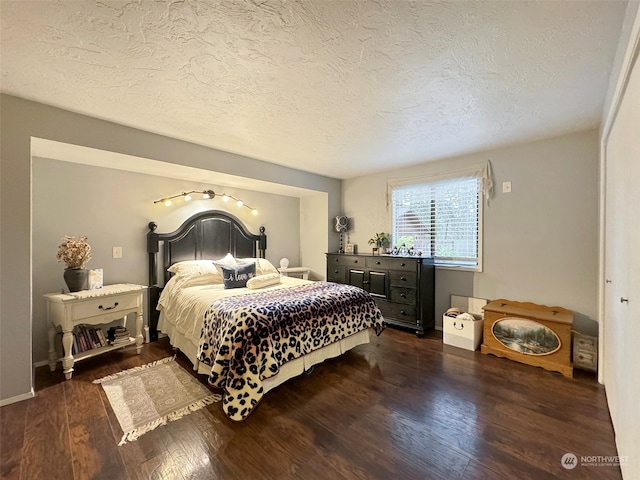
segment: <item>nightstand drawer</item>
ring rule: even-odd
[[[595,371],[597,368],[597,356],[598,355],[582,351],[575,351],[574,354],[574,367],[579,367]]]
[[[597,339],[594,337],[580,335],[576,335],[574,339],[574,349],[579,350],[583,350],[591,352],[597,352]]]
[[[138,294],[133,294],[124,294],[113,296],[96,298],[76,303],[72,305],[72,319],[76,319],[87,318],[100,315],[107,313],[114,313],[123,312],[132,309],[137,309]]]

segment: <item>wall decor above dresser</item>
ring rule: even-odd
[[[327,281],[355,285],[369,292],[375,300],[382,313],[386,324],[415,330],[418,336],[424,335],[427,330],[433,328],[435,324],[434,306],[435,286],[435,270],[433,258],[427,257],[406,257],[378,255],[327,253]]]

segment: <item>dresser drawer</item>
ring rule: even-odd
[[[574,367],[578,367],[594,371],[597,370],[597,354],[582,351],[574,351],[573,359]]]
[[[371,257],[366,257],[366,267],[369,268],[395,270],[409,272],[416,272],[418,263],[416,259],[413,259],[381,256],[375,256]]]
[[[342,265],[327,265],[327,281],[331,282],[342,283],[346,283],[346,267]]]
[[[390,299],[392,302],[412,305],[416,305],[416,292],[415,288],[392,287],[390,291]]]
[[[116,313],[121,312],[137,308],[138,294],[134,293],[132,294],[123,294],[112,296],[104,296],[76,303],[72,305],[72,319],[87,318],[108,313]]]
[[[390,283],[391,286],[410,287],[416,287],[416,282],[417,276],[416,272],[411,272],[389,271]]]
[[[365,267],[365,257],[354,255],[345,255],[340,254],[336,255],[332,255],[328,256],[327,264],[329,269],[334,265],[341,265],[350,267],[357,266],[363,268]]]
[[[415,306],[395,303],[377,299],[376,302],[386,320],[389,317],[400,321],[412,325],[417,323]]]
[[[574,337],[574,350],[579,350],[596,353],[597,351],[597,338],[595,337],[588,336],[576,334]]]

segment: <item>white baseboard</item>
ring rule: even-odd
[[[4,407],[4,406],[29,399],[34,397],[35,395],[33,388],[31,388],[30,392],[26,393],[16,396],[1,400],[0,401],[0,407]]]

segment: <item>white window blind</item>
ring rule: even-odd
[[[404,243],[408,247],[413,246],[414,250],[435,257],[436,264],[467,267],[477,269],[481,268],[481,229],[483,181],[481,176],[467,176],[432,179],[418,183],[403,182],[390,186],[390,202],[392,210],[392,233],[393,245],[400,246]]]

